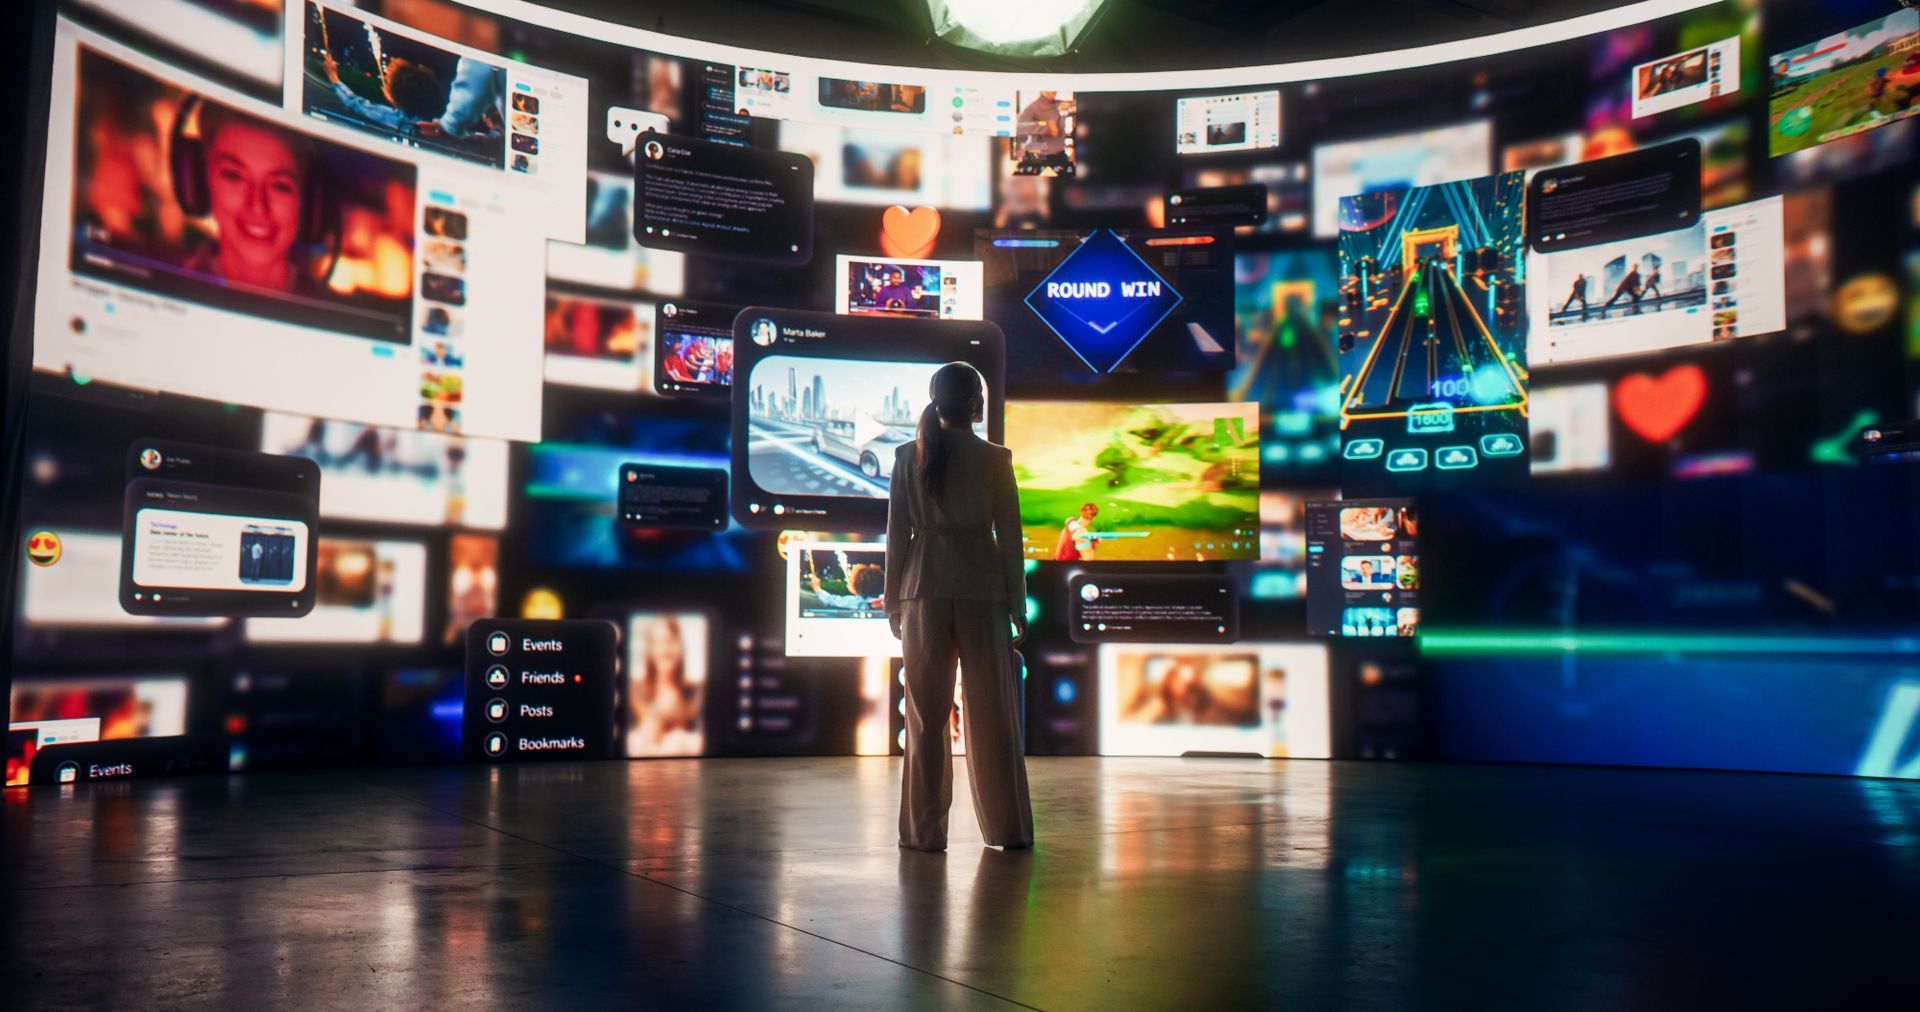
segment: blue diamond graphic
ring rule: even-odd
[[[1112,230],[1102,230],[1087,238],[1026,296],[1025,302],[1090,369],[1099,374],[1113,371],[1184,299]]]

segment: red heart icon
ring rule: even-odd
[[[942,224],[940,212],[933,207],[920,207],[909,210],[902,206],[890,206],[883,213],[880,247],[885,255],[904,258],[923,258],[932,251]]]
[[[1704,402],[1708,388],[1707,377],[1698,366],[1688,364],[1675,367],[1658,378],[1642,373],[1627,376],[1616,385],[1612,396],[1615,409],[1626,426],[1649,442],[1663,442],[1673,437],[1691,422]]]

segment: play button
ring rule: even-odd
[[[856,446],[864,446],[886,434],[887,428],[871,415],[867,414],[856,415],[853,425],[853,438]]]

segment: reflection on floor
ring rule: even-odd
[[[379,1007],[526,1006],[1213,1008],[1692,1008],[1773,1006],[1796,999],[1838,1008],[1873,995],[1907,994],[1920,927],[1920,783],[1615,769],[1164,759],[1030,759],[1039,847],[1029,854],[982,849],[961,782],[951,851],[939,856],[894,848],[898,760],[837,758],[672,761],[251,775],[6,792],[0,869],[1,984],[10,1007]]]

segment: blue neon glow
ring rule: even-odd
[[[1184,299],[1112,230],[1100,230],[1085,240],[1026,296],[1026,303],[1094,373],[1106,373],[1116,368]]]

